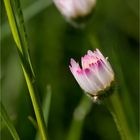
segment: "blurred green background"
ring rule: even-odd
[[[98,47],[102,51],[105,56],[108,56],[111,63],[116,74],[117,86],[120,98],[125,108],[131,128],[133,128],[133,134],[138,136],[139,102],[139,27],[138,0],[119,0],[115,1],[109,0],[97,0],[97,4],[92,16],[87,22],[84,29],[75,28],[65,21],[64,17],[59,12],[54,5],[51,0],[21,0],[21,4],[25,20],[26,29],[28,36],[29,48],[34,69],[37,77],[40,97],[41,101],[45,98],[47,85],[51,85],[52,95],[48,125],[47,126],[49,140],[65,140],[68,136],[73,117],[73,113],[82,98],[83,93],[70,72],[69,67],[70,58],[73,58],[80,62],[80,57],[85,54],[88,49],[92,50]],[[36,134],[36,130],[28,118],[28,116],[34,116],[34,114],[27,88],[20,65],[20,61],[18,57],[17,52],[13,38],[11,34],[3,2],[1,2],[1,49],[1,99],[22,140],[33,140]],[[75,124],[74,134],[73,132],[74,138],[79,132],[81,136],[78,140],[119,140],[120,137],[112,117],[104,105],[100,105],[92,104],[92,105],[83,122],[79,122],[81,128],[82,128],[80,133]],[[4,140],[10,140],[13,138],[5,126],[1,125],[1,138]]]

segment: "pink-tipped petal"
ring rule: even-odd
[[[76,67],[80,65],[72,58],[71,57],[70,63],[72,67]]]
[[[91,92],[92,90],[87,80],[87,78],[86,78],[84,73],[80,73],[76,72],[78,73],[74,73],[74,76],[77,81],[82,89],[87,92]]]
[[[73,59],[71,59],[70,65],[71,63],[70,69],[72,73],[82,89],[87,92],[94,95],[97,95],[98,92],[107,88],[114,79],[114,73],[109,62],[105,58],[97,48],[94,52],[90,51],[90,49],[84,57],[81,57],[82,68],[80,68],[79,64]]]
[[[89,49],[87,53],[89,54],[87,55],[94,56],[94,53],[90,50]]]
[[[100,56],[100,57],[105,64],[108,69],[109,69],[109,71],[113,73],[113,71],[110,64],[107,60],[109,58],[105,58],[99,50],[100,49],[96,49],[95,53]]]

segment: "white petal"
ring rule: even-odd
[[[96,48],[95,54],[97,54],[102,60],[105,64],[106,66],[109,70],[109,71],[113,73],[113,71],[110,64],[107,60],[108,59],[104,57],[101,52],[97,49]]]
[[[101,80],[104,86],[105,89],[107,86],[109,86],[109,84],[113,81],[113,77],[112,73],[108,71],[108,69],[104,66],[106,65],[102,65],[98,70],[98,76],[100,80],[100,82]]]
[[[95,70],[94,72],[91,68],[90,71],[87,73],[85,73],[86,77],[90,84],[92,89],[92,92],[89,93],[96,95],[94,94],[98,94],[96,93],[103,88],[103,86],[101,82],[99,80],[95,72]]]
[[[92,66],[91,66],[90,70],[92,71],[92,75],[94,79],[94,82],[95,80],[97,87],[98,85],[98,90],[102,90],[104,87],[103,83],[101,79],[98,71],[99,71],[97,63],[95,64]]]
[[[84,74],[87,80],[87,82],[88,82],[91,89],[91,93],[96,93],[98,89],[98,87],[96,83],[95,79],[92,78],[93,74],[92,76],[92,70],[91,72],[89,68],[88,70],[87,68],[88,72],[85,70],[84,69]]]
[[[82,89],[85,91],[90,93],[91,91],[92,93],[92,89],[87,79],[84,74],[80,73],[82,74],[75,72],[77,73],[73,73],[74,76],[77,81]]]

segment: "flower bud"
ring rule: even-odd
[[[104,93],[108,92],[106,91],[112,92],[112,86],[114,82],[114,73],[111,67],[111,66],[108,61],[102,54],[102,53],[97,49],[93,52],[89,50],[85,56],[81,58],[82,68],[79,65],[74,59],[71,59],[70,66],[69,66],[72,73],[82,89],[95,101],[103,95],[105,95]]]
[[[84,17],[88,15],[93,11],[91,10],[95,7],[96,1],[97,0],[53,0],[56,6],[63,16],[67,18],[65,19],[72,20],[78,19]]]

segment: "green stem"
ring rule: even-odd
[[[27,45],[24,28],[23,27],[23,19],[21,11],[18,14],[17,8],[18,10],[20,9],[20,5],[19,1],[4,0],[4,2],[5,6],[9,21],[10,26],[13,36],[14,39],[17,46],[18,53],[20,58],[22,68],[24,75],[28,88],[31,99],[33,106],[37,121],[40,132],[42,139],[43,140],[47,140],[46,128],[44,119],[43,115],[39,101],[39,100],[37,97],[37,92],[35,82],[35,77],[30,60],[30,58],[27,47],[26,45]],[[19,6],[18,8],[13,6],[14,5],[13,2],[14,2]]]
[[[115,93],[106,99],[105,103],[107,107],[111,113],[115,122],[119,132],[121,136],[122,140],[134,140],[134,136],[133,136],[128,123],[127,118],[124,112],[123,107],[121,103],[121,99],[120,101],[119,96],[117,92],[115,92]]]
[[[43,100],[42,108],[45,121],[46,126],[48,123],[49,116],[50,112],[51,102],[52,94],[51,87],[52,86],[48,85],[47,86],[44,99]],[[39,134],[39,130],[36,134],[36,135],[34,140],[41,140]]]
[[[92,101],[84,94],[80,101],[80,102],[74,111],[72,120],[69,131],[68,133],[67,140],[80,140],[83,126],[86,115],[88,114],[92,106]]]
[[[24,67],[22,67],[23,69],[24,74],[26,81],[29,91],[32,102],[34,109],[38,125],[38,127],[39,127],[42,138],[42,140],[47,140],[46,129],[45,123],[42,112],[39,102],[38,98],[37,98],[35,90],[36,88],[35,84],[32,82],[27,72]]]

